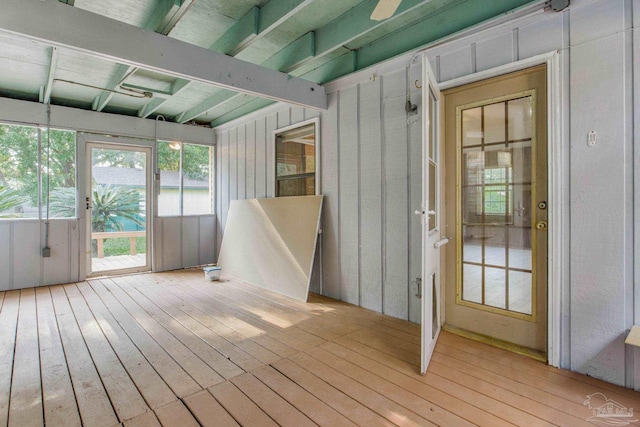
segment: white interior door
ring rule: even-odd
[[[449,241],[444,235],[442,229],[440,193],[441,195],[440,168],[441,154],[439,133],[440,101],[440,93],[428,61],[425,55],[423,62],[423,151],[423,201],[422,210],[417,213],[423,216],[422,227],[423,232],[422,241],[422,290],[421,373],[425,374],[441,328],[440,313],[440,248]]]

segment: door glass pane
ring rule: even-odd
[[[532,273],[513,270],[509,270],[509,310],[526,314],[531,314],[532,286]]]
[[[520,96],[466,109],[461,107],[459,121],[462,149],[459,170],[462,248],[461,300],[513,312],[532,314],[532,249],[531,240],[532,184],[531,180],[533,139],[532,118],[533,96]]]
[[[437,118],[438,116],[436,108],[437,108],[437,101],[435,96],[430,89],[429,104],[429,116],[430,114],[429,123],[429,146],[430,144],[429,153],[429,157],[435,162],[439,162],[438,153],[437,134],[436,130]]]
[[[483,137],[482,124],[482,108],[480,107],[464,110],[462,118],[462,130],[461,128],[462,142],[463,146],[470,146],[481,145]]]
[[[484,269],[484,284],[485,300],[484,304],[489,306],[506,309],[506,284],[505,269],[486,267]]]
[[[488,144],[506,141],[506,130],[504,125],[505,121],[505,109],[506,105],[505,101],[500,103],[492,104],[483,107],[484,127],[484,143]]]
[[[512,100],[508,101],[508,129],[509,133],[508,137],[510,141],[514,142],[522,140],[530,140],[532,133],[532,117],[533,107],[530,96]]]
[[[435,229],[437,225],[437,169],[436,165],[433,161],[429,161],[429,187],[428,202],[429,200],[428,209],[428,221],[429,219],[428,228],[430,232]]]
[[[439,186],[438,161],[438,142],[436,128],[437,113],[436,108],[437,104],[435,96],[432,91],[429,91],[429,127],[428,131],[429,137],[429,146],[428,150],[429,154],[428,179],[428,218],[428,230],[431,231],[436,229],[438,225],[438,190]]]
[[[147,265],[146,254],[146,221],[147,155],[143,152],[113,149],[91,148],[91,230],[92,272],[125,269]]]
[[[482,266],[475,265],[467,263],[463,263],[463,281],[462,298],[466,301],[482,304],[483,300],[483,291],[482,287],[483,283],[482,276]]]

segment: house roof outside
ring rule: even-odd
[[[100,185],[110,185],[136,187],[145,187],[145,173],[144,169],[134,168],[116,167],[94,166],[92,170],[92,176],[96,183]],[[161,186],[164,188],[178,188],[180,181],[180,175],[178,171],[161,171]],[[189,189],[204,190],[209,188],[209,181],[193,179],[185,176],[183,182],[183,189]]]

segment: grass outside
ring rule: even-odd
[[[104,240],[104,257],[123,255],[130,255],[130,238],[109,238]],[[136,238],[136,250],[138,254],[146,253],[146,240],[143,236]],[[95,246],[95,239],[92,242],[92,257],[97,257]]]

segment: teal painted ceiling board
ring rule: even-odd
[[[66,7],[83,9],[107,20],[114,20],[155,32],[174,39],[228,55],[240,60],[311,82],[322,84],[404,53],[413,51],[450,35],[532,4],[544,7],[543,0],[403,0],[392,18],[378,22],[369,18],[379,0],[60,0]],[[0,28],[0,96],[36,100],[152,119],[160,113],[168,120],[218,125],[274,102],[208,84],[176,77],[147,69],[143,66],[131,67],[92,54],[49,45],[7,33]],[[47,17],[33,16],[33,11],[25,10],[23,15],[36,21]],[[58,28],[60,32],[72,32],[85,25],[79,21],[76,28]],[[165,47],[161,44],[145,48],[162,51]],[[136,40],[130,40],[131,48],[136,48]],[[181,51],[166,52],[179,57]],[[108,38],[100,43],[111,43]]]

